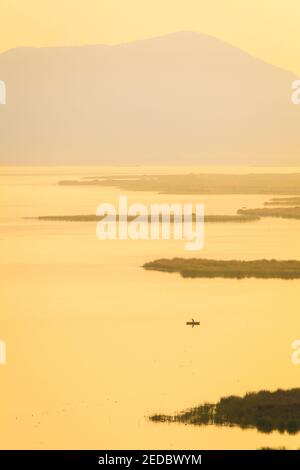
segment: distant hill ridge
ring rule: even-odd
[[[291,103],[291,84],[298,77],[277,67],[268,64],[236,48],[210,36],[189,32],[180,32],[161,37],[113,46],[104,45],[54,48],[16,48],[0,55],[0,79],[5,81],[7,88],[7,104],[0,107],[0,164],[65,164],[81,165],[88,164],[224,164],[295,165],[300,163],[300,107]]]

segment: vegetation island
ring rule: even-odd
[[[103,219],[105,217],[109,220],[109,219],[114,220],[113,216],[99,216],[95,214],[89,214],[87,215],[59,215],[39,216],[31,219],[46,221],[85,222],[96,222]],[[220,222],[218,223],[251,222],[256,221],[260,219],[260,217],[253,215],[205,215],[204,221],[209,223]],[[173,216],[175,215],[170,215],[170,222],[173,223],[183,221],[183,217]],[[133,221],[138,217],[139,217],[139,221],[143,221],[142,217],[139,216],[127,216],[127,221],[129,222]],[[147,216],[149,217],[145,217],[145,222],[151,223],[151,216]],[[122,216],[120,215],[116,215],[116,221],[119,221]],[[197,220],[195,214],[193,214],[193,221]],[[162,217],[160,214],[159,221],[162,222]]]
[[[209,195],[228,194],[253,194],[284,195],[291,196],[300,195],[300,173],[292,174],[196,174],[174,175],[142,175],[133,177],[129,176],[119,177],[83,178],[79,180],[64,180],[59,182],[59,185],[66,186],[82,185],[85,186],[112,186],[117,187],[122,190],[134,191],[149,191],[164,194],[205,194]]]
[[[300,206],[300,197],[292,197],[288,198],[273,198],[269,201],[265,202],[265,205],[268,206]]]
[[[290,434],[295,434],[300,431],[300,388],[296,388],[289,390],[278,390],[273,392],[267,391],[261,391],[254,393],[247,393],[244,397],[232,396],[221,398],[219,402],[215,404],[211,404],[207,403],[171,416],[167,415],[157,414],[152,415],[149,419],[155,422],[178,422],[195,425],[209,425],[238,426],[241,428],[255,428],[260,431],[265,433],[269,433],[273,431],[286,432]]]
[[[254,209],[241,209],[237,211],[239,215],[249,216],[266,217],[276,217],[288,219],[300,219],[300,206],[295,207],[273,207]]]
[[[147,270],[152,270],[173,273],[180,273],[182,277],[189,278],[217,278],[215,277],[243,279],[244,278],[269,278],[292,279],[300,279],[300,261],[292,260],[283,261],[275,260],[256,260],[252,261],[230,260],[216,260],[196,258],[174,258],[172,259],[160,259],[145,263],[142,267]]]

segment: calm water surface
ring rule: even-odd
[[[94,223],[43,222],[23,218],[41,215],[92,214],[101,202],[117,203],[120,191],[115,188],[80,187],[59,187],[57,180],[95,175],[190,172],[194,169],[146,168],[7,168],[0,169],[0,232],[1,259],[0,338],[7,342],[8,363],[0,368],[1,397],[0,408],[0,448],[41,448],[156,449],[253,449],[263,446],[300,447],[300,435],[263,434],[253,430],[214,426],[196,427],[179,424],[157,424],[149,422],[146,417],[155,412],[171,413],[207,401],[214,402],[222,396],[266,389],[300,387],[300,368],[291,363],[291,343],[300,337],[300,281],[264,280],[183,279],[179,275],[143,271],[141,264],[160,257],[189,256],[182,241],[98,241]],[[195,255],[220,259],[256,259],[261,258],[300,259],[299,237],[300,220],[265,219],[257,222],[241,224],[205,224],[205,249]],[[261,207],[268,198],[259,195],[209,196],[177,196],[132,192],[127,194],[130,202],[203,202],[207,214],[233,214],[241,207]],[[200,328],[188,329],[184,323],[192,317],[202,322]],[[288,172],[296,169],[268,168],[269,172]],[[264,168],[247,168],[242,172],[266,172]],[[241,168],[217,170],[240,173]]]

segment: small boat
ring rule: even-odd
[[[186,322],[187,327],[188,326],[192,326],[193,329],[195,326],[199,326],[200,324],[200,322],[199,321],[195,321],[192,317],[192,321],[190,321]]]

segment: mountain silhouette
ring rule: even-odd
[[[34,165],[52,164],[217,164],[300,164],[300,107],[291,103],[292,83],[297,77],[290,73],[260,60],[239,49],[212,37],[192,32],[180,32],[161,37],[112,46],[103,45],[53,48],[16,48],[0,54],[0,79],[6,82],[6,105],[0,107],[0,164]]]

